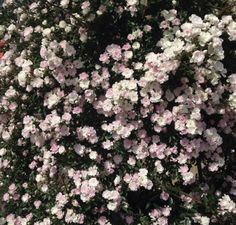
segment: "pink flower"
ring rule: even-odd
[[[31,25],[30,27],[26,27],[23,33],[24,37],[26,37],[30,35],[33,31],[33,27]]]
[[[168,219],[164,217],[160,217],[159,219],[158,217],[158,223],[162,225],[167,225],[168,223]]]
[[[160,196],[162,200],[167,201],[169,197],[169,194],[168,193],[163,191]]]
[[[108,63],[109,61],[109,57],[107,53],[104,53],[100,55],[99,60],[103,63]]]

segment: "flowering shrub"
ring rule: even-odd
[[[231,15],[219,17],[210,14],[200,17],[194,14],[185,19],[178,16],[177,9],[162,10],[161,15],[145,15],[146,1],[129,0],[125,1],[86,1],[66,0],[18,1],[4,0],[1,18],[0,41],[0,94],[0,210],[1,224],[28,224],[43,225],[66,224],[97,224],[101,225],[126,224],[155,225],[178,224],[236,224],[236,188],[235,153],[236,71],[233,63],[228,63],[227,59],[235,60],[234,49],[228,48],[236,43],[236,22]],[[107,32],[99,34],[99,29]]]

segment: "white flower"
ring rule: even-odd
[[[191,114],[191,119],[198,120],[202,119],[201,118],[200,108],[199,110],[199,108],[195,108],[195,110],[194,108]]]
[[[131,59],[133,56],[133,52],[131,51],[126,51],[123,53],[125,58],[127,59]]]
[[[31,83],[32,86],[38,88],[43,86],[43,81],[44,83],[43,79],[39,78],[35,78],[37,79],[34,79]]]
[[[5,141],[9,140],[11,136],[9,132],[5,130],[5,131],[2,132],[2,139]]]
[[[143,65],[141,62],[136,63],[134,64],[134,68],[135,70],[139,70],[142,69]]]
[[[222,22],[225,24],[229,24],[233,19],[231,15],[226,15],[228,16],[222,16]]]
[[[71,0],[61,0],[60,5],[64,8],[66,8],[68,5],[70,1]]]
[[[138,42],[134,42],[132,46],[134,50],[135,49],[139,49],[140,47],[140,43]]]
[[[46,193],[48,191],[48,187],[45,183],[41,188],[42,192]]]
[[[196,121],[192,119],[188,120],[187,120],[186,124],[187,130],[188,128],[188,133],[193,134],[195,134],[197,126],[196,125]]]
[[[223,215],[224,214],[227,212],[233,212],[236,206],[236,205],[231,199],[228,195],[224,194],[226,195],[223,195],[221,199],[219,201],[220,211],[221,209]]]
[[[137,4],[137,0],[127,0],[127,6],[132,6]]]
[[[230,106],[234,109],[236,110],[236,92],[234,92],[234,93],[230,95],[229,100]]]
[[[24,88],[25,84],[27,75],[26,74],[24,71],[20,71],[18,74],[17,79],[18,77],[18,81],[21,87],[22,85]]]
[[[66,34],[67,33],[71,32],[72,28],[71,26],[66,26],[65,29]]]
[[[146,176],[148,174],[148,170],[143,168],[139,169],[139,175],[144,176]]]
[[[51,213],[54,214],[55,214],[60,210],[55,206],[51,208]]]
[[[161,12],[162,16],[166,19],[164,20],[173,21],[176,17],[177,11],[175,10],[166,11],[168,10],[164,10]]]
[[[1,148],[0,151],[0,156],[4,156],[6,153],[6,149],[5,148]]]
[[[93,187],[97,187],[99,183],[97,179],[95,178],[90,178],[88,182],[89,182],[89,186]]]
[[[214,145],[219,146],[221,145],[223,141],[222,142],[222,137],[218,134],[216,128],[210,128],[206,130],[205,129],[204,136],[207,140],[207,141],[210,145]]]
[[[181,29],[183,30],[183,36],[190,37],[192,35],[193,31],[193,24],[191,23],[185,23],[181,25]]]
[[[192,23],[194,26],[195,27],[200,27],[200,29],[203,25],[203,20],[198,16],[194,14],[190,16],[189,19]]]
[[[190,182],[194,177],[194,174],[193,173],[189,171],[189,172],[184,173],[182,174],[183,178],[186,183]]]
[[[110,99],[107,99],[103,102],[102,106],[104,111],[107,112],[111,111],[113,106],[111,100]]]
[[[198,65],[201,65],[203,62],[205,58],[205,53],[202,51],[198,51],[198,50],[194,52],[191,59],[190,58],[190,62],[195,63]]]
[[[28,202],[28,201],[30,197],[31,196],[27,193],[23,195],[21,199],[22,199],[23,202]]]
[[[184,41],[183,41],[180,39],[175,39],[173,43],[173,51],[177,54],[181,53],[182,52],[184,48],[184,43],[185,45]]]
[[[122,73],[123,76],[128,79],[131,78],[134,72],[132,69],[127,68],[126,67]]]
[[[200,43],[201,46],[203,46],[211,40],[212,36],[212,34],[208,32],[201,32],[198,39]]]
[[[121,181],[121,177],[119,176],[117,176],[114,180],[114,184],[115,186],[119,185]]]
[[[236,22],[234,21],[232,21],[228,26],[228,28],[227,26],[228,33],[230,37],[229,39],[232,41],[235,41],[236,39]]]
[[[24,37],[28,36],[33,32],[33,28],[31,25],[30,27],[26,27],[23,33]]]
[[[215,24],[219,23],[219,20],[216,16],[212,14],[207,14],[209,15],[205,15],[204,20],[206,20],[210,22],[211,24]]]
[[[111,194],[111,192],[107,190],[106,190],[102,193],[102,197],[106,199],[109,199]]]
[[[95,160],[96,159],[98,155],[97,152],[93,151],[91,151],[89,155],[89,158],[93,160]]]
[[[51,33],[51,29],[50,28],[46,28],[45,30],[44,28],[42,35],[45,36],[49,36]]]
[[[16,26],[13,24],[11,24],[7,29],[11,34],[15,29],[16,31]]]
[[[155,163],[155,165],[157,172],[161,174],[164,170],[163,165],[162,167],[161,161],[157,160]]]
[[[115,202],[110,202],[107,204],[107,208],[112,211],[113,211],[117,208],[118,204]]]
[[[44,180],[41,174],[37,174],[35,178],[36,182],[40,182]]]
[[[59,27],[62,28],[66,28],[67,25],[65,21],[63,20],[59,22]]]
[[[210,223],[210,219],[208,217],[204,216],[203,215],[200,219],[200,224],[203,225],[209,225]]]
[[[53,105],[57,104],[59,102],[60,98],[55,94],[51,94],[48,98],[48,108],[51,109]]]

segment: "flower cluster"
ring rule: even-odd
[[[5,0],[2,7],[6,11],[12,10],[12,19],[6,18],[0,27],[0,48],[5,52],[0,54],[0,224],[28,224],[43,225],[66,224],[89,224],[110,225],[119,223],[132,224],[151,224],[155,225],[180,224],[190,222],[203,225],[227,223],[234,224],[236,211],[236,173],[234,165],[235,145],[234,133],[236,125],[236,74],[224,64],[226,58],[225,43],[234,43],[236,39],[236,21],[229,15],[219,18],[211,13],[202,18],[194,14],[186,20],[179,19],[175,9],[162,11],[162,21],[148,17],[141,22],[132,24],[131,29],[118,37],[119,42],[109,41],[101,52],[90,53],[89,48],[98,42],[93,25],[112,11],[117,18],[127,18],[132,21],[144,3],[134,0],[96,4],[91,1],[55,0],[32,1],[28,4]],[[156,26],[159,26],[162,37],[156,37]]]

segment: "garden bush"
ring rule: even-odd
[[[236,6],[235,1],[209,0],[190,1],[178,0],[127,0],[115,1],[45,0],[36,1],[28,0],[3,0],[0,12],[0,180],[0,224],[17,225],[58,225],[62,224],[109,225],[123,224],[144,225],[211,225],[232,225],[236,224],[236,62],[236,22],[235,18]]]

